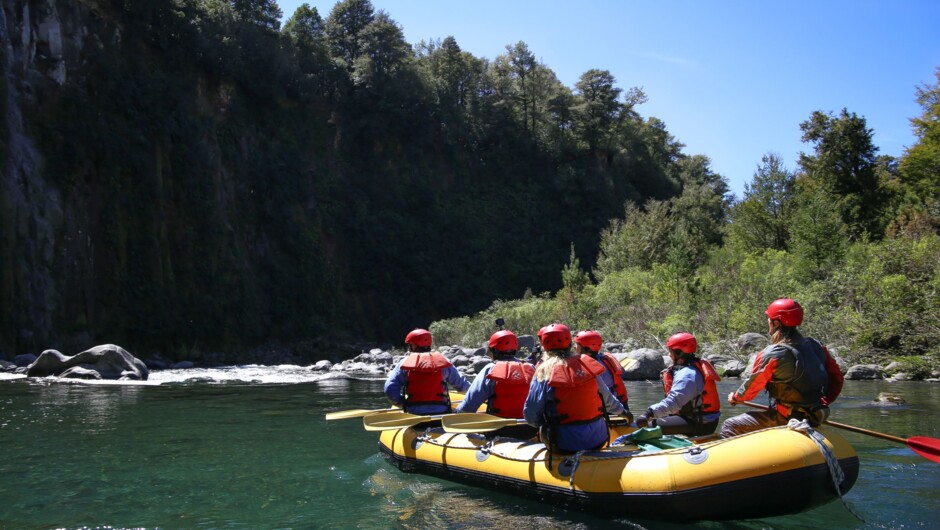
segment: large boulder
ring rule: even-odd
[[[478,355],[479,356],[474,356],[471,360],[470,366],[474,374],[478,373],[487,365],[492,361],[489,357]]]
[[[520,350],[525,350],[528,354],[534,351],[538,343],[536,338],[531,335],[521,335],[517,337],[518,339],[518,346]]]
[[[666,367],[662,354],[657,350],[646,348],[642,348],[622,354],[614,354],[624,368],[625,372],[624,378],[628,380],[645,380],[652,379],[659,380],[661,371]]]
[[[34,377],[42,377],[51,375],[70,378],[89,379],[146,380],[149,376],[149,371],[144,362],[134,356],[119,346],[112,344],[103,344],[72,356],[67,356],[56,350],[46,350],[31,364],[27,368],[27,376]],[[75,366],[81,369],[72,370]]]
[[[884,373],[879,365],[869,364],[867,365],[856,365],[849,368],[845,375],[845,379],[850,380],[879,380],[884,379]]]
[[[735,360],[729,360],[719,367],[717,365],[716,368],[722,377],[740,377],[747,368],[741,361]]]
[[[763,335],[756,333],[743,333],[737,340],[737,346],[739,350],[751,350],[755,349],[760,350],[769,344],[769,340]]]

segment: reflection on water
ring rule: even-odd
[[[324,414],[338,410],[387,407],[381,381],[326,377],[302,367],[245,366],[196,371],[157,371],[149,382],[83,382],[63,384],[46,379],[0,381],[0,443],[5,455],[0,461],[0,528],[115,527],[168,528],[537,528],[756,529],[869,528],[932,527],[940,506],[940,466],[914,455],[906,446],[854,433],[844,433],[860,454],[862,468],[858,481],[846,499],[868,522],[860,524],[838,501],[799,515],[762,520],[672,525],[636,517],[608,520],[505,494],[493,489],[473,488],[421,475],[402,473],[380,458],[375,433],[363,432],[361,419],[324,421]],[[940,437],[940,384],[849,382],[832,415],[835,421],[905,437],[915,435]],[[633,410],[641,410],[662,397],[660,385],[628,383]],[[869,403],[881,391],[899,392],[907,401],[906,407],[876,408]],[[718,389],[726,395],[740,382],[734,380],[721,382]],[[725,407],[724,417],[744,412],[743,407]]]
[[[587,529],[591,527],[588,523],[545,515],[532,514],[531,509],[518,505],[512,506],[476,495],[476,490],[451,486],[447,483],[427,480],[419,476],[404,474],[390,468],[381,468],[365,481],[371,495],[381,497],[385,502],[379,506],[380,511],[395,519],[399,528],[418,530],[433,528],[494,528]],[[638,525],[630,523],[625,527],[642,528]]]

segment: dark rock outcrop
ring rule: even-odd
[[[144,363],[119,346],[112,344],[107,344],[94,347],[73,356],[67,356],[56,350],[45,350],[27,369],[27,376],[34,377],[42,377],[52,375],[65,378],[90,379],[145,380],[149,378],[149,371]]]
[[[884,379],[884,374],[882,369],[877,365],[870,364],[872,365],[856,365],[851,367],[845,374],[845,379],[850,380],[879,380]]]

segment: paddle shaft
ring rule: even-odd
[[[419,415],[402,412],[389,412],[387,413],[370,415],[363,418],[363,422],[364,428],[368,431],[373,431],[392,430],[406,428],[425,422],[437,420],[441,419],[442,415]]]
[[[385,412],[400,411],[400,408],[394,407],[395,408],[375,409],[357,409],[333,412],[325,414],[325,419],[328,421],[342,419],[352,419]]]
[[[378,409],[356,409],[332,412],[325,415],[325,419],[328,421],[332,420],[360,418],[366,416],[388,412],[400,412],[403,410],[399,407],[390,407],[392,408]],[[460,400],[450,402],[453,404],[460,403]]]
[[[828,420],[825,420],[824,423],[831,426],[850,431],[871,436],[878,438],[903,444],[907,444],[908,440],[903,438],[887,434],[861,428]],[[744,401],[746,402],[739,402],[751,407],[765,410],[769,410],[769,407],[757,403]]]

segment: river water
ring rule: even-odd
[[[358,419],[325,422],[324,413],[345,409],[385,407],[381,381],[325,378],[298,366],[250,367],[155,371],[148,382],[65,383],[50,379],[29,379],[0,375],[0,529],[81,528],[191,528],[230,529],[319,528],[461,528],[680,528],[643,518],[606,520],[490,491],[398,471],[378,456],[377,433],[364,432]],[[855,445],[861,460],[860,478],[845,500],[864,521],[855,518],[839,501],[796,516],[691,525],[698,528],[784,529],[817,528],[940,528],[940,465],[917,456],[905,446],[846,431],[845,437]],[[847,382],[831,420],[904,437],[919,435],[940,438],[940,385],[925,383]],[[635,381],[627,384],[635,413],[661,396],[661,386]],[[908,402],[907,407],[873,408],[867,403],[882,390],[901,394]],[[740,382],[729,379],[718,386],[725,395]],[[744,409],[725,407],[725,417]]]

